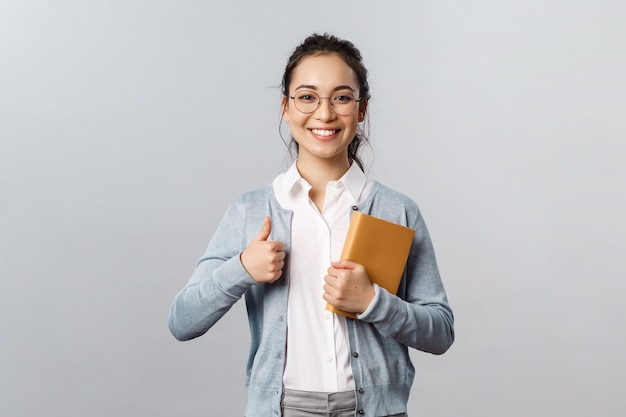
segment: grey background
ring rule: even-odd
[[[0,408],[5,416],[242,416],[245,400],[244,373],[249,337],[242,302],[206,336],[188,343],[176,343],[165,326],[173,295],[184,285],[226,207],[239,193],[269,183],[289,162],[279,136],[279,80],[291,49],[312,31],[327,31],[352,40],[361,48],[370,71],[373,98],[370,105],[372,148],[368,158],[369,174],[419,202],[434,239],[445,284],[456,315],[457,342],[441,358],[413,351],[417,374],[409,407],[411,416],[622,416],[626,410],[625,312],[625,213],[626,3],[621,1],[531,0],[523,2],[442,0],[413,2],[301,1],[19,1],[0,1],[0,335]]]

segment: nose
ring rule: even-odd
[[[319,102],[318,108],[315,112],[315,117],[320,120],[331,120],[335,118],[336,114],[332,106],[331,98],[324,97],[320,97]]]

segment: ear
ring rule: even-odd
[[[288,112],[287,114],[288,106],[288,98],[285,96],[284,95],[281,101],[282,113],[282,120],[288,123],[289,121]]]
[[[358,122],[360,122],[364,121],[367,109],[368,103],[368,99],[362,99],[360,103],[359,109],[359,113]]]

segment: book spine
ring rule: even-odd
[[[364,216],[359,211],[354,211],[352,217],[346,238],[344,244],[341,255],[340,261],[346,260],[347,258],[349,261],[352,253],[352,248],[355,243],[357,239],[357,232],[359,228],[359,224]]]

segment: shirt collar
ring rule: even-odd
[[[358,202],[367,182],[367,178],[359,166],[353,162],[348,170],[340,179],[335,181],[340,183],[349,191],[355,202]],[[296,184],[300,184],[303,189],[308,192],[311,187],[306,180],[302,178],[296,166],[296,162],[295,161],[285,173],[283,179],[283,191],[286,195],[291,192]]]
[[[283,179],[283,192],[286,194],[290,193],[296,184],[300,183],[301,184],[307,184],[305,180],[301,176],[296,166],[296,161],[290,167],[284,174]]]

